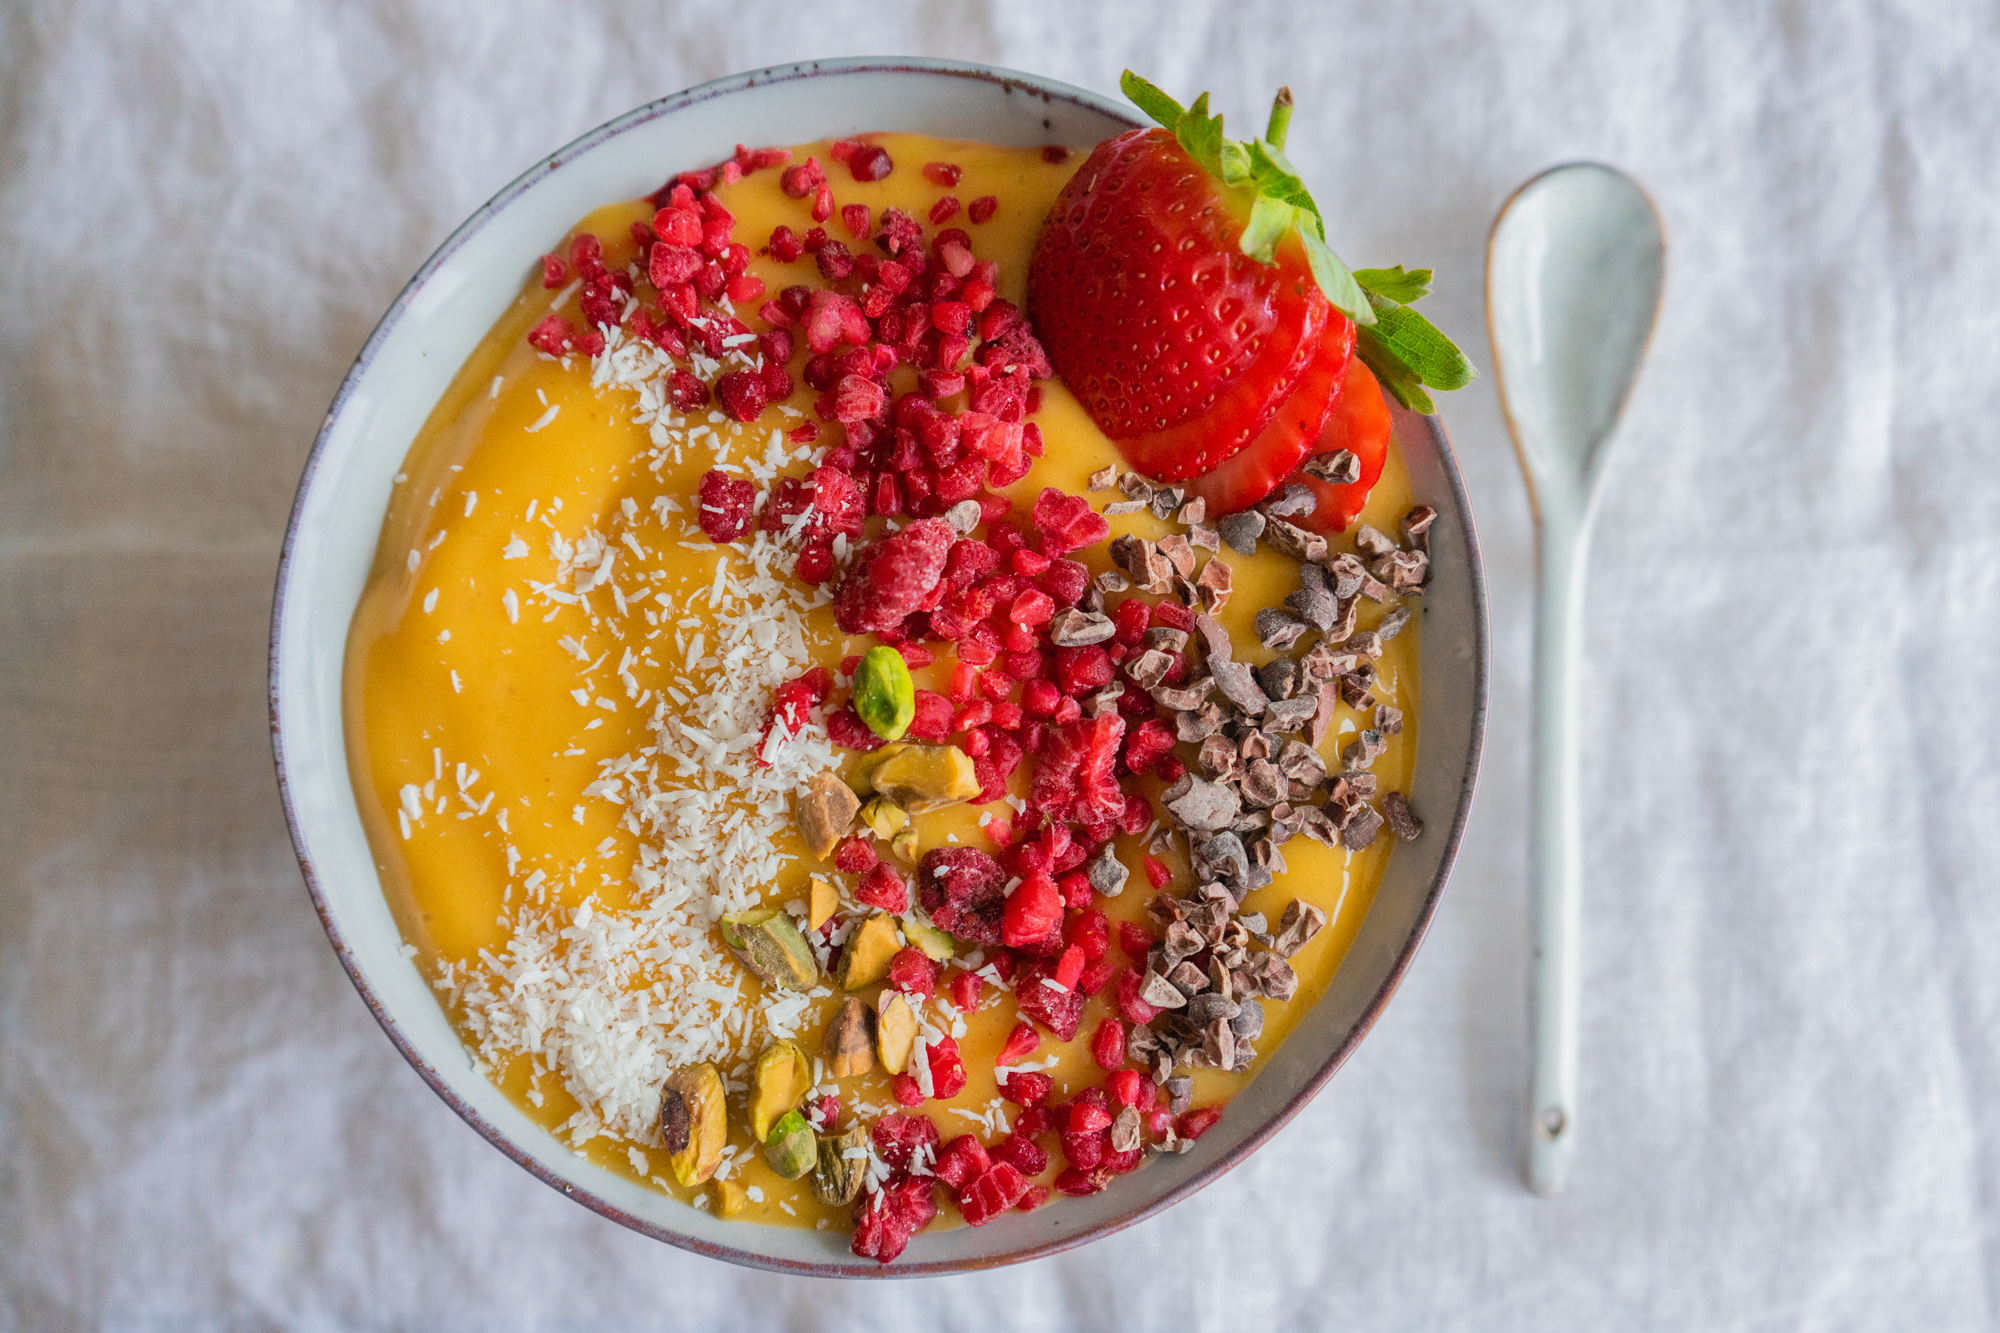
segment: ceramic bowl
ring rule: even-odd
[[[1423,836],[1398,848],[1373,906],[1328,992],[1192,1153],[1156,1162],[1097,1195],[971,1227],[918,1235],[900,1260],[886,1267],[852,1257],[844,1235],[723,1221],[582,1160],[512,1104],[475,1068],[401,939],[379,882],[350,781],[342,724],[342,662],[348,626],[371,563],[395,476],[415,435],[462,362],[509,304],[537,259],[593,206],[650,193],[669,175],[726,158],[738,142],[779,144],[875,130],[903,130],[1021,145],[1059,143],[1083,150],[1134,123],[1129,108],[1082,90],[1006,70],[936,61],[851,59],[778,67],[717,81],[630,111],[535,165],[458,228],[416,274],[380,321],[334,399],[306,466],[284,544],[273,619],[270,683],[274,752],[285,811],[309,892],[340,960],[383,1029],[424,1080],[477,1132],[539,1179],[607,1217],[673,1245],[748,1265],[822,1275],[914,1276],[1004,1264],[1058,1251],[1139,1221],[1202,1188],[1277,1132],[1352,1053],[1397,986],[1439,901],[1467,817],[1483,733],[1487,660],[1484,597],[1473,526],[1452,451],[1437,419],[1398,412],[1395,426],[1418,496],[1440,512],[1432,533],[1434,580],[1424,605],[1419,763],[1412,804],[1427,817]]]

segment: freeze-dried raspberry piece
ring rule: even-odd
[[[1011,1073],[1005,1083],[1000,1086],[1000,1094],[1006,1100],[1028,1109],[1039,1108],[1053,1091],[1054,1081],[1051,1075],[1037,1071]],[[1029,1118],[1024,1115],[1017,1123],[1017,1134],[1030,1137],[1033,1132]]]
[[[946,520],[936,518],[917,521],[905,529],[866,547],[836,594],[836,612],[839,625],[847,634],[893,630],[911,613],[927,608],[927,600],[939,585],[947,555],[957,535]]]
[[[1030,1183],[1013,1165],[1003,1162],[995,1165],[986,1173],[970,1183],[960,1199],[961,1214],[969,1226],[979,1226],[1011,1208],[1027,1191]]]
[[[1058,555],[1103,541],[1109,534],[1109,522],[1092,508],[1084,498],[1050,487],[1044,489],[1035,501],[1032,515],[1035,528],[1041,539],[1041,548],[1047,554]]]
[[[560,315],[551,314],[539,322],[528,334],[527,339],[537,350],[551,356],[560,357],[568,350],[575,338],[574,328]]]
[[[1003,1140],[992,1149],[990,1154],[991,1160],[1009,1163],[1024,1174],[1031,1177],[1041,1174],[1046,1168],[1049,1160],[1047,1151],[1032,1139],[1016,1133]]]
[[[991,946],[1001,943],[1001,926],[1005,908],[1006,873],[993,857],[973,847],[946,847],[928,850],[919,863],[917,882],[918,899],[936,926],[970,943]]]
[[[938,1154],[932,1173],[955,1192],[963,1191],[965,1187],[991,1168],[991,1160],[987,1151],[975,1134],[964,1134],[949,1141]]]
[[[936,1178],[899,1172],[889,1180],[881,1191],[866,1193],[856,1207],[851,1247],[856,1256],[874,1258],[885,1264],[897,1257],[905,1247],[910,1237],[929,1223],[938,1212],[932,1196]]]
[[[715,392],[725,409],[738,421],[748,422],[756,420],[765,407],[768,397],[766,388],[760,375],[750,371],[735,371],[722,376],[716,383]]]
[[[879,863],[879,856],[870,841],[864,837],[849,836],[838,845],[834,854],[833,863],[836,869],[849,874],[864,874],[874,869]]]
[[[807,478],[783,477],[774,486],[761,518],[762,529],[798,539],[807,545],[829,541],[835,535],[844,535],[852,539],[862,534],[867,508],[860,488],[850,475],[832,467],[819,467]],[[801,523],[799,517],[810,510],[814,516]]]
[[[869,751],[880,747],[884,742],[860,718],[850,703],[828,716],[827,725],[829,739],[834,745],[854,750]]]
[[[1061,1041],[1073,1040],[1080,1028],[1085,1004],[1085,996],[1057,984],[1054,964],[1033,960],[1023,965],[1016,979],[1016,1004],[1024,1015],[1045,1027]]]
[[[892,988],[928,998],[934,997],[942,964],[912,946],[905,946],[891,959],[887,979]]]
[[[710,390],[707,384],[691,372],[683,369],[674,369],[668,376],[669,399],[675,410],[684,413],[695,411],[707,405],[710,397]]]
[[[892,1112],[878,1118],[871,1130],[871,1137],[880,1157],[893,1171],[910,1171],[920,1149],[928,1147],[934,1155],[940,1138],[934,1123],[926,1116],[909,1116]]]
[[[1054,817],[1088,824],[1121,817],[1126,803],[1113,769],[1124,732],[1124,719],[1114,713],[1050,728],[1031,788],[1031,804]]]
[[[1176,743],[1174,731],[1163,719],[1153,718],[1142,722],[1125,740],[1125,761],[1128,770],[1135,774],[1143,774],[1150,770],[1159,759],[1173,749]]]
[[[967,1074],[955,1039],[945,1035],[928,1046],[925,1052],[933,1087],[933,1096],[940,1100],[948,1100],[963,1091],[967,1081]]]
[[[887,864],[879,863],[857,883],[854,892],[855,900],[863,905],[877,908],[883,911],[899,914],[908,911],[909,899],[908,887],[902,876]]]
[[[697,491],[698,527],[712,542],[724,543],[736,541],[749,529],[756,488],[747,480],[733,477],[717,469],[711,469],[702,478]]]

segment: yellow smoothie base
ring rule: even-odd
[[[530,581],[557,581],[548,533],[634,533],[649,559],[625,551],[617,581],[684,596],[713,582],[717,560],[741,559],[733,547],[710,547],[693,525],[696,484],[713,462],[709,449],[688,447],[680,464],[650,470],[648,431],[631,420],[635,395],[620,387],[592,388],[589,358],[546,359],[524,340],[557,300],[536,277],[466,363],[413,444],[389,507],[378,556],[351,627],[344,682],[349,759],[382,882],[405,937],[428,976],[461,976],[507,946],[512,912],[525,903],[616,912],[636,905],[630,872],[639,849],[616,804],[583,795],[604,762],[651,743],[652,733],[609,668],[657,628],[596,598],[597,628],[581,609],[531,597]],[[819,143],[794,150],[829,163],[839,205],[901,206],[922,220],[942,193],[919,169],[932,160],[959,164],[958,198],[999,197],[997,216],[968,230],[979,258],[1000,261],[999,294],[1020,305],[1039,222],[1082,156],[1051,166],[1034,150],[883,134],[896,169],[881,183],[856,184]],[[1267,1001],[1258,1061],[1242,1074],[1194,1070],[1194,1106],[1221,1105],[1255,1075],[1329,983],[1367,913],[1395,843],[1386,830],[1359,853],[1296,836],[1281,846],[1289,869],[1241,905],[1275,923],[1293,897],[1322,908],[1329,924],[1291,960],[1300,984],[1290,1002]],[[1060,383],[1048,381],[1037,414],[1047,453],[1008,493],[1022,518],[1044,486],[1084,494],[1090,473],[1123,461]],[[847,1228],[850,1209],[822,1206],[804,1182],[779,1179],[750,1141],[740,1093],[731,1093],[730,1133],[741,1159],[729,1178],[750,1191],[736,1217],[771,1224]],[[979,1126],[953,1110],[983,1112],[998,1095],[992,1061],[1018,1019],[1012,1000],[989,985],[959,1044],[969,1081],[958,1098],[923,1105],[945,1140]],[[1235,590],[1222,616],[1243,661],[1268,661],[1251,628],[1254,614],[1298,587],[1297,563],[1263,546],[1250,558],[1223,547]],[[1416,745],[1418,616],[1385,649],[1374,694],[1406,712],[1405,728],[1373,766],[1384,792],[1409,790]],[[718,190],[753,252],[779,223],[808,229],[805,202],[784,197],[770,169]],[[525,1113],[555,1134],[579,1108],[560,1078],[524,1056],[487,1072]],[[573,1150],[600,1166],[707,1208],[710,1191],[677,1186],[658,1145],[598,1135]],[[1045,1034],[1039,1059],[1061,1048],[1052,1102],[1105,1080],[1086,1048],[1100,1020],[1115,1013],[1110,988],[1089,1002],[1077,1040],[1064,1050]],[[770,432],[810,420],[814,392],[801,383],[790,400],[746,427],[697,414],[740,458],[763,455]],[[628,226],[653,211],[642,200],[598,209],[578,225],[602,238],[607,268],[622,269],[635,253]],[[1415,500],[1395,448],[1360,520],[1392,533]],[[956,842],[994,852],[975,822],[981,810],[961,806],[918,819],[924,849]],[[788,834],[779,848],[793,857],[763,893],[771,907],[806,899],[810,873],[829,874]],[[1142,839],[1117,843],[1132,876],[1122,896],[1095,904],[1113,918],[1147,922]],[[808,617],[821,662],[830,669],[874,640],[842,636],[827,605]],[[884,1072],[840,1081],[844,1127],[861,1107],[896,1110]],[[791,283],[819,284],[810,257],[788,266],[758,255],[750,266],[772,295]],[[1371,721],[1342,706],[1321,750],[1336,773],[1340,745]],[[1111,518],[1111,531],[1154,539],[1178,530],[1143,513]],[[837,994],[801,1027],[798,1043],[814,1055]],[[940,659],[917,682],[943,693],[956,658],[935,644]],[[404,787],[429,785],[422,819],[403,830]],[[798,476],[839,432],[824,425],[819,442],[794,448]],[[1096,572],[1108,567],[1107,542],[1079,554]],[[766,1041],[753,1024],[739,1055],[752,1062]],[[604,663],[590,679],[565,637]],[[1173,854],[1174,893],[1191,886],[1184,858]],[[651,506],[656,496],[674,496],[685,512],[661,516]],[[502,558],[514,538],[527,541],[526,556]],[[1032,755],[1012,784],[1025,796]],[[1052,1160],[1044,1184],[1064,1165],[1048,1138]],[[900,367],[893,387],[908,388],[913,371]],[[1363,601],[1362,629],[1382,610]],[[538,869],[548,878],[532,892],[523,885]],[[848,240],[836,211],[828,234]],[[559,308],[580,326],[572,295]],[[460,797],[460,770],[478,775]],[[1089,496],[1099,509],[1117,493]]]

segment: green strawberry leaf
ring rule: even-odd
[[[1128,69],[1123,72],[1120,83],[1123,94],[1157,123],[1171,131],[1176,129],[1180,120],[1185,113],[1181,105],[1155,85]]]
[[[1305,215],[1297,215],[1297,232],[1305,246],[1310,265],[1316,281],[1331,304],[1359,325],[1373,325],[1377,317],[1344,263],[1321,239],[1316,228],[1305,220]]]
[[[1265,264],[1272,263],[1276,246],[1293,226],[1300,215],[1297,208],[1272,196],[1260,194],[1256,199],[1239,244],[1241,252]]]
[[[1222,117],[1208,115],[1208,94],[1203,92],[1172,128],[1178,140],[1189,155],[1213,176],[1221,178],[1223,174],[1221,151],[1224,140]]]
[[[1323,224],[1318,207],[1307,189],[1280,150],[1265,140],[1257,140],[1248,145],[1252,179],[1261,194],[1279,198],[1310,214],[1315,229],[1323,238]]]
[[[1238,185],[1252,178],[1253,166],[1251,157],[1245,145],[1238,141],[1224,139],[1220,152],[1220,176],[1226,185]]]
[[[1428,293],[1433,274],[1431,269],[1406,270],[1400,265],[1387,269],[1362,269],[1353,271],[1356,281],[1366,290],[1404,305],[1414,304]]]
[[[1389,352],[1372,328],[1359,329],[1355,351],[1374,373],[1379,383],[1406,408],[1428,415],[1435,411],[1435,405],[1417,378]]]

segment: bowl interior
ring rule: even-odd
[[[1323,999],[1194,1152],[1150,1166],[1102,1194],[977,1228],[918,1236],[894,1266],[854,1262],[843,1235],[724,1222],[583,1161],[517,1109],[477,1072],[403,943],[378,881],[350,782],[342,726],[342,666],[347,630],[370,566],[393,482],[411,442],[457,369],[509,304],[534,263],[591,207],[651,192],[672,173],[726,158],[737,143],[786,143],[862,131],[903,129],[1010,144],[1088,146],[1133,124],[1126,111],[1090,93],[1024,75],[944,62],[851,60],[782,67],[720,81],[641,108],[578,140],[513,183],[451,236],[401,294],[367,344],[332,405],[301,482],[279,576],[272,638],[271,703],[279,780],[302,869],[335,949],[370,1009],[419,1073],[474,1129],[544,1181],[615,1220],[677,1245],[740,1262],[804,1272],[909,1275],[1013,1262],[1134,1222],[1220,1173],[1280,1126],[1345,1058],[1394,988],[1427,923],[1455,851],[1470,799],[1485,707],[1485,623],[1476,545],[1451,449],[1436,420],[1398,411],[1397,432],[1419,498],[1435,507],[1433,586],[1425,599],[1418,779],[1411,801],[1427,820],[1424,836],[1399,848],[1358,938]]]

